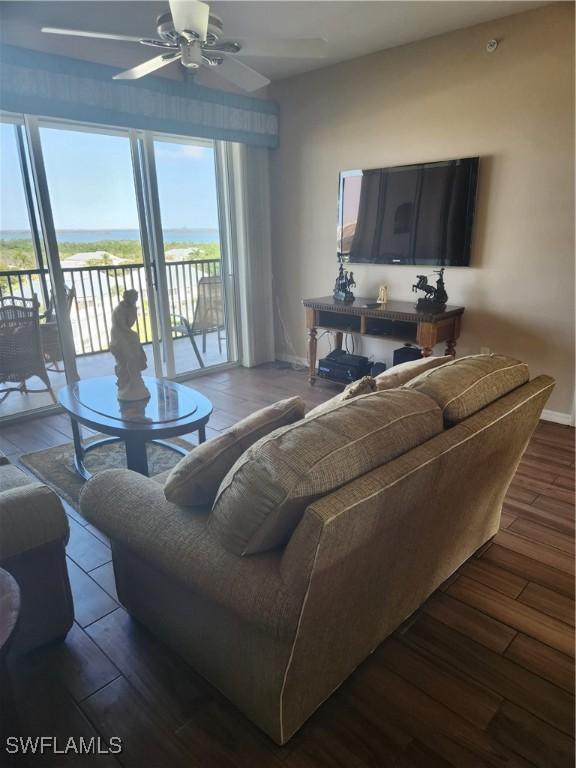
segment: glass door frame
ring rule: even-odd
[[[24,115],[23,121],[26,134],[31,168],[44,243],[48,269],[50,274],[55,313],[60,337],[66,381],[70,384],[80,380],[76,364],[76,356],[72,325],[68,311],[64,277],[60,260],[58,243],[52,210],[40,135],[40,119],[34,116]],[[31,199],[29,205],[34,203]]]
[[[162,348],[159,333],[158,309],[157,304],[158,289],[156,282],[156,250],[155,246],[156,242],[150,231],[149,197],[146,183],[147,175],[145,171],[142,141],[137,131],[130,129],[129,136],[138,216],[144,269],[147,288],[148,309],[150,318],[154,367],[156,378],[163,377]]]
[[[148,296],[155,375],[176,380],[188,380],[214,371],[238,366],[239,340],[237,332],[237,267],[232,255],[231,217],[229,213],[233,203],[228,197],[233,193],[233,186],[222,158],[223,142],[184,136],[38,116],[0,111],[0,122],[13,125],[16,133],[18,156],[32,239],[38,270],[48,269],[61,342],[65,376],[68,384],[79,381],[72,324],[67,309],[65,284],[51,202],[40,132],[42,127],[124,136],[129,139],[144,267]],[[169,296],[154,148],[155,139],[186,144],[211,145],[214,151],[215,179],[217,195],[221,273],[223,282],[228,360],[209,367],[176,373],[174,357],[174,342],[171,331]],[[38,407],[17,417],[22,418],[53,412],[56,405]],[[44,276],[41,282],[43,294],[48,292]]]
[[[170,317],[168,286],[164,246],[157,181],[156,166],[154,153],[153,136],[150,132],[143,131],[138,138],[141,160],[141,179],[147,213],[147,227],[150,246],[150,267],[154,280],[155,295],[158,305],[155,319],[156,331],[160,335],[162,342],[162,361],[165,367],[166,378],[175,379],[175,362]]]
[[[236,285],[236,271],[232,257],[231,238],[228,196],[232,191],[228,178],[227,170],[220,159],[220,142],[205,139],[145,131],[138,131],[142,161],[142,187],[146,193],[147,216],[150,247],[151,270],[157,287],[158,305],[158,331],[162,339],[163,357],[167,378],[177,381],[187,380],[214,370],[238,366],[238,350]],[[220,254],[228,360],[205,369],[194,369],[177,373],[175,365],[174,340],[172,336],[169,294],[169,285],[165,255],[154,144],[155,140],[179,143],[189,146],[211,146],[214,153],[214,168],[217,197]]]
[[[41,117],[36,119],[39,129],[51,129],[91,134],[119,137],[128,141],[138,223],[139,240],[141,248],[151,333],[152,337],[151,342],[145,343],[152,343],[154,375],[159,378],[165,376],[162,361],[162,350],[159,333],[161,327],[158,317],[156,275],[155,242],[151,230],[151,211],[148,201],[149,197],[146,186],[146,176],[141,144],[145,132],[127,128],[122,128]],[[43,165],[43,150],[40,137],[39,149],[36,155],[39,165]],[[76,372],[76,378],[70,379],[75,382],[80,378]],[[77,354],[73,344],[75,360]],[[57,236],[54,228],[54,234],[57,243]],[[54,280],[52,270],[50,279]],[[50,204],[49,193],[47,199]]]

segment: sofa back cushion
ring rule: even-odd
[[[217,437],[194,448],[171,470],[165,482],[164,491],[167,500],[185,506],[211,506],[217,494],[219,486],[228,472],[248,447],[279,427],[287,425],[303,418],[305,407],[304,401],[299,397],[291,397],[257,411],[223,432]]]
[[[493,354],[489,355],[477,355],[460,358],[422,374],[405,385],[406,389],[426,394],[439,404],[442,410],[445,426],[452,426],[469,417],[489,404],[527,382],[529,378],[528,366],[524,363],[504,355]]]
[[[208,527],[226,549],[239,555],[254,554],[284,545],[290,537],[309,503],[433,437],[443,430],[441,411],[435,402],[423,394],[406,390],[371,393],[345,401],[331,409],[292,425],[277,430],[249,448],[234,466],[223,481],[208,521]]]
[[[451,355],[440,357],[425,357],[396,365],[375,376],[376,388],[378,391],[397,388],[405,384],[425,371],[438,367],[454,359]]]

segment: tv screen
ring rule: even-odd
[[[340,173],[339,197],[338,256],[344,262],[359,263],[440,266],[469,266],[470,251],[479,158],[473,157],[447,161],[374,169],[347,171]]]

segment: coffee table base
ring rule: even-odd
[[[125,443],[127,469],[149,476],[148,462],[147,458],[146,445],[149,442],[171,450],[181,455],[187,455],[188,449],[160,439],[152,439],[144,442],[141,438],[124,439],[119,437],[109,437],[94,441],[84,447],[82,443],[78,421],[71,419],[74,447],[74,465],[76,470],[84,480],[89,480],[93,475],[87,469],[84,463],[84,456],[90,451],[102,446],[121,442]],[[204,426],[198,429],[200,443],[205,442],[206,437]]]

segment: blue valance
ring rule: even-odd
[[[111,80],[118,68],[2,44],[0,48],[0,108],[4,111],[188,136],[240,142],[262,147],[275,148],[278,143],[278,107],[274,102],[204,87],[195,84],[148,76],[141,80],[127,82]]]

